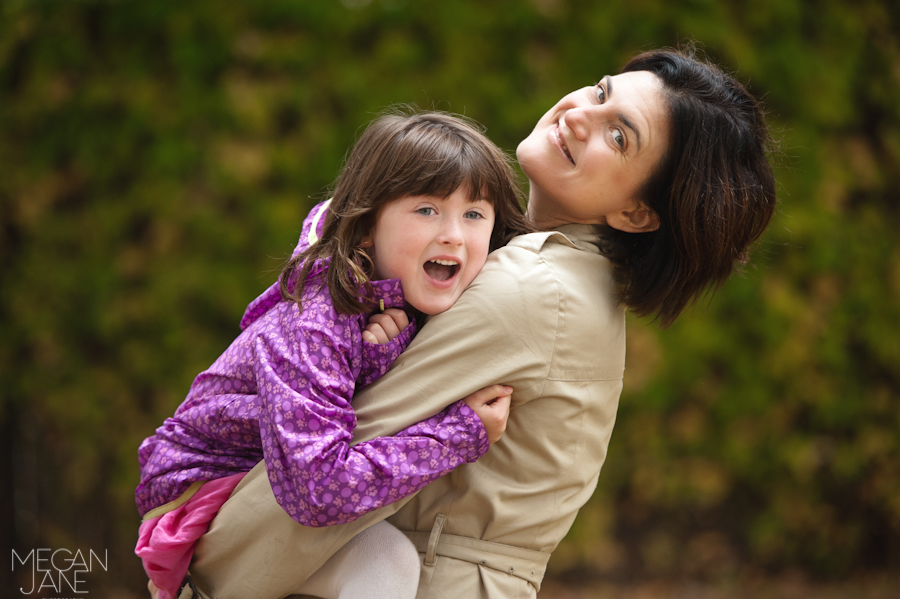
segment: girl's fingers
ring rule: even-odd
[[[391,315],[386,313],[372,315],[369,319],[368,329],[372,330],[375,325],[379,326],[387,336],[388,340],[392,339],[399,335],[401,330]]]
[[[511,395],[507,394],[499,397],[493,402],[489,404],[489,407],[495,410],[500,413],[508,413],[511,403]]]
[[[504,396],[508,396],[512,393],[513,389],[507,385],[496,384],[481,389],[473,393],[466,398],[466,403],[473,407],[473,405],[483,405],[488,404],[495,400]]]
[[[409,326],[409,319],[406,313],[402,310],[390,308],[381,313],[370,316],[369,321],[362,335],[364,341],[377,344],[386,344],[398,336],[404,330]]]
[[[494,385],[482,389],[468,396],[464,401],[476,414],[481,420],[491,444],[496,443],[505,431],[511,403],[511,388],[503,385]]]
[[[405,311],[394,308],[388,308],[383,312],[393,320],[398,329],[398,334],[409,326],[409,318]]]
[[[384,344],[388,343],[390,339],[382,327],[378,324],[369,323],[362,335],[364,340],[370,343],[379,344]]]

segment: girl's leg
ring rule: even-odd
[[[406,536],[389,523],[382,521],[357,535],[335,554],[315,573],[304,584],[297,592],[330,599],[415,599],[419,580],[420,564],[419,554]]]
[[[190,569],[194,583],[205,595],[219,599],[280,599],[292,594],[338,551],[358,534],[394,513],[411,498],[405,499],[365,515],[348,524],[318,528],[299,526],[277,503],[266,474],[264,462],[260,462],[244,478],[217,514],[207,533],[201,537],[195,549]]]

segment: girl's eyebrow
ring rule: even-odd
[[[616,116],[626,127],[632,130],[636,139],[637,149],[640,150],[641,146],[641,137],[640,132],[632,120],[620,112]],[[612,79],[608,75],[603,78],[604,83],[605,82],[607,98],[612,97],[613,91]]]

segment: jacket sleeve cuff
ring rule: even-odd
[[[376,344],[362,340],[362,361],[360,374],[357,380],[357,388],[367,386],[384,375],[405,348],[409,345],[416,333],[415,321],[411,320],[408,326],[396,337],[385,344]]]
[[[487,432],[480,418],[463,400],[459,400],[431,418],[416,424],[398,434],[414,436],[428,434],[437,438],[462,460],[468,463],[474,463],[488,451],[490,444]]]

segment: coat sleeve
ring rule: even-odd
[[[262,447],[269,480],[278,503],[295,521],[308,526],[327,526],[351,521],[366,513],[410,495],[461,464],[474,461],[488,450],[488,440],[482,423],[463,402],[451,402],[393,436],[374,439],[350,448],[350,443],[357,419],[350,404],[359,370],[360,329],[357,320],[330,312],[302,318],[295,304],[282,302],[264,327],[260,327],[254,342],[256,378],[258,386]],[[317,311],[309,305],[303,314]]]
[[[492,253],[484,268],[454,306],[447,311],[429,319],[386,375],[356,394],[354,401],[358,424],[354,437],[357,442],[392,433],[479,389],[495,383],[513,386],[513,409],[539,396],[547,378],[554,351],[554,341],[565,327],[564,292],[555,274],[538,253],[518,247],[504,247]]]

